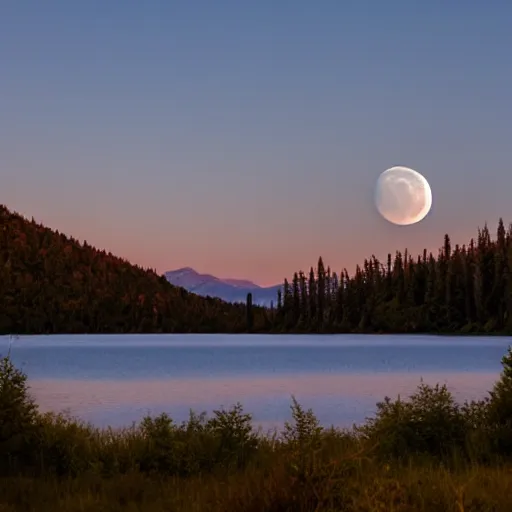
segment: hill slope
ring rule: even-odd
[[[17,333],[42,333],[157,332],[240,332],[246,329],[246,306],[229,304],[218,299],[204,298],[172,285],[165,278],[91,246],[59,233],[10,211],[0,204],[0,334]],[[257,317],[264,312],[255,307],[254,327],[258,322]]]
[[[253,304],[269,307],[273,301],[276,306],[278,289],[283,287],[280,285],[269,287],[261,287],[255,284],[250,281],[238,279],[221,279],[209,274],[201,274],[190,268],[186,267],[164,273],[169,282],[177,286],[181,286],[191,292],[205,297],[207,296],[216,297],[229,302],[245,302],[248,292],[252,294]]]

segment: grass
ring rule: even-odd
[[[377,414],[363,425],[349,429],[322,428],[312,410],[305,410],[293,399],[291,406],[293,419],[282,431],[264,435],[253,430],[250,415],[238,404],[227,410],[214,411],[211,416],[192,414],[187,422],[178,425],[166,414],[146,418],[139,424],[123,430],[99,429],[72,418],[56,414],[41,414],[29,395],[26,376],[6,358],[0,361],[0,512],[90,511],[263,512],[355,512],[370,511],[509,512],[512,507],[512,355],[510,349],[502,360],[503,372],[485,401],[456,404],[446,387],[421,384],[406,401],[386,399],[377,405]]]
[[[58,480],[54,478],[45,479],[7,478],[0,480],[0,510],[17,512],[32,511],[48,512],[58,510],[73,512],[122,511],[244,512],[363,511],[434,511],[445,512],[508,511],[512,510],[512,498],[511,494],[512,474],[503,469],[470,468],[453,473],[438,467],[384,469],[374,466],[356,471],[350,475],[317,483],[316,489],[297,482],[288,472],[284,464],[276,464],[270,471],[250,470],[222,477],[207,475],[186,479],[174,478],[156,479],[137,473],[122,475],[107,479],[94,475],[73,479]]]

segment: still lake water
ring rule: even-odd
[[[186,420],[190,409],[201,412],[229,406],[239,401],[253,414],[255,424],[268,428],[280,425],[290,417],[289,406],[293,394],[304,407],[311,407],[323,424],[345,426],[360,422],[375,412],[375,403],[386,396],[407,395],[414,391],[421,379],[428,383],[446,383],[458,400],[482,398],[492,386],[501,371],[500,361],[512,339],[503,337],[370,336],[360,335],[309,336],[207,335],[62,335],[58,336],[25,336],[12,341],[11,355],[13,362],[28,375],[31,392],[42,410],[65,411],[100,426],[123,426],[139,420],[145,414],[167,412],[177,421]],[[6,355],[9,347],[9,337],[0,337],[0,354]]]

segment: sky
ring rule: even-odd
[[[244,1],[240,0],[133,1],[3,0],[0,4],[0,204],[69,235],[160,272],[187,266],[222,277],[247,278],[263,285],[275,284],[315,264],[320,255],[333,270],[352,269],[373,253],[380,258],[406,247],[415,255],[425,248],[436,252],[447,232],[455,243],[466,243],[486,221],[493,231],[499,217],[512,222],[512,68],[510,64],[512,3],[498,0],[460,2],[393,0]],[[422,173],[432,185],[433,208],[423,222],[410,226],[394,226],[379,216],[372,199],[378,174],[394,165],[405,165]]]

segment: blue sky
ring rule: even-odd
[[[222,276],[245,277],[267,285],[315,263],[320,253],[335,270],[353,266],[371,253],[381,257],[404,246],[417,253],[425,247],[436,251],[447,231],[456,242],[465,243],[486,220],[493,229],[499,216],[512,221],[511,100],[512,4],[501,2],[324,1],[320,2],[174,1],[65,1],[7,0],[0,5],[0,202],[30,217],[138,263],[163,271],[186,265]],[[379,173],[394,165],[408,165],[427,176],[434,197],[432,212],[423,222],[406,228],[389,225],[375,213],[372,190]]]

